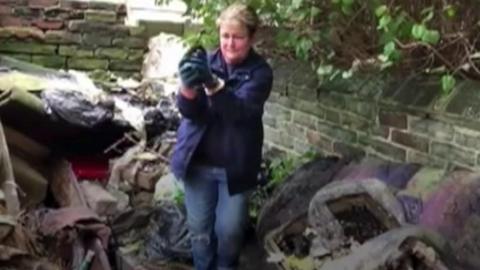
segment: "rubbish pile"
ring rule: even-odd
[[[432,270],[437,269],[480,269],[478,240],[480,236],[479,198],[480,174],[464,169],[449,170],[406,163],[398,163],[367,159],[359,161],[353,161],[331,157],[321,157],[303,165],[289,177],[265,205],[261,212],[257,226],[257,232],[269,255],[269,260],[282,269],[322,270],[339,269],[351,270],[416,269]],[[290,195],[302,194],[301,198]]]
[[[150,54],[146,57],[142,80],[124,79],[102,70],[87,74],[76,71],[57,71],[0,56],[0,264],[3,269],[128,269],[191,269],[189,234],[187,230],[182,188],[170,172],[168,164],[174,143],[180,116],[174,104],[174,93],[177,87],[173,65],[183,53],[170,37],[160,37],[151,41]],[[365,159],[360,161],[335,157],[319,157],[300,167],[275,189],[266,202],[259,200],[261,206],[255,235],[264,245],[270,261],[282,270],[323,270],[480,269],[480,174],[466,170],[446,170],[422,166]]]
[[[175,106],[173,89],[177,88],[174,74],[162,73],[162,77],[144,78],[140,81],[121,78],[107,72],[98,71],[91,74],[75,71],[55,71],[0,55],[0,162],[2,175],[0,182],[0,265],[13,269],[134,269],[140,269],[141,264],[152,265],[156,259],[163,264],[173,259],[189,261],[188,233],[185,224],[184,209],[177,202],[181,200],[182,190],[169,171],[168,161],[175,141],[175,134],[180,118]],[[150,61],[162,62],[149,56]]]

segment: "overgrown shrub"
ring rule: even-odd
[[[358,72],[391,72],[440,74],[443,91],[448,92],[454,87],[456,77],[476,79],[480,79],[480,14],[477,0],[299,0],[245,0],[256,8],[268,26],[276,29],[275,43],[268,43],[268,51],[273,52],[278,56],[294,57],[308,61],[317,72],[321,82],[339,77],[347,78]],[[188,42],[200,42],[208,46],[216,43],[215,20],[221,10],[233,1],[229,0],[184,0],[188,7],[188,14],[204,20],[205,35],[199,40],[198,34],[187,37]],[[162,3],[169,0],[156,0]]]

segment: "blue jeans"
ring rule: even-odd
[[[228,192],[226,171],[222,168],[206,166],[195,166],[190,172],[187,178],[183,180],[185,191],[185,200],[188,224],[191,235],[193,259],[196,270],[228,270],[233,269],[237,266],[239,254],[243,243],[244,231],[246,227],[248,214],[247,203],[247,196],[244,194],[237,194],[230,196]]]

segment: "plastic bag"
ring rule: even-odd
[[[191,249],[190,236],[187,225],[184,209],[177,206],[174,202],[168,201],[161,201],[156,207],[150,221],[150,225],[149,236],[146,240],[145,245],[145,251],[147,259],[162,260],[174,260],[187,261],[191,260]]]
[[[61,119],[65,120],[67,122],[78,126],[90,128],[106,122],[111,121],[113,117],[114,105],[113,101],[100,101],[96,103],[92,102],[84,95],[80,92],[76,91],[67,91],[55,89],[42,91],[41,97],[45,103],[47,113],[56,120]]]
[[[172,131],[176,131],[178,127],[180,122],[180,118],[178,112],[176,111],[175,104],[168,99],[163,97],[158,103],[156,107],[147,108],[144,112],[145,128],[147,133],[147,137],[151,138],[158,135],[163,133],[168,130]]]

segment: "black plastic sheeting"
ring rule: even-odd
[[[160,201],[153,207],[149,207],[137,209],[133,209],[122,214],[115,219],[112,227],[113,231],[113,235],[117,242],[116,245],[123,246],[133,243],[140,242],[142,248],[132,255],[138,261],[174,261],[189,262],[192,260],[191,251],[190,236],[187,225],[185,208],[170,201]]]
[[[180,118],[178,114],[174,109],[176,105],[168,98],[161,98],[155,107],[150,107],[145,109],[144,112],[145,130],[147,134],[147,138],[151,138],[159,134],[162,134],[167,131],[176,131],[178,127],[180,122]]]
[[[114,104],[112,100],[101,101],[97,103],[91,102],[83,93],[76,91],[67,91],[55,89],[50,89],[42,92],[41,96],[43,101],[44,101],[47,113],[55,120],[62,119],[74,125],[90,128],[112,120],[114,115]]]
[[[190,235],[188,231],[185,214],[185,210],[170,202],[164,202],[162,205],[156,208],[150,220],[150,228],[147,239],[145,243],[145,254],[147,259],[160,260],[165,260],[174,259],[182,261],[187,261],[191,259],[191,254]]]

